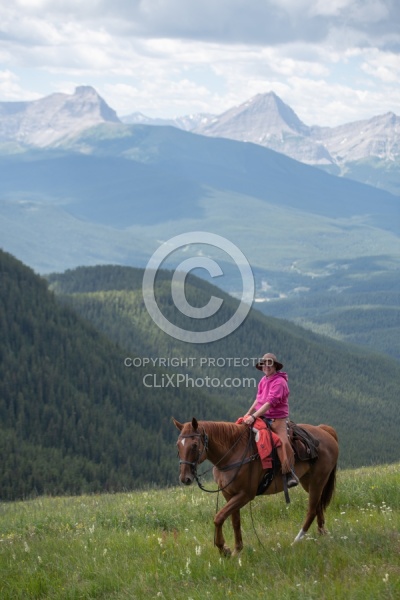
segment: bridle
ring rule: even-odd
[[[236,470],[231,480],[221,488],[214,490],[206,489],[202,484],[199,478],[204,476],[208,471],[212,470],[213,467],[198,476],[197,467],[204,452],[207,455],[209,438],[204,428],[200,434],[196,432],[189,434],[179,436],[180,440],[188,438],[199,437],[203,443],[203,447],[200,453],[199,449],[198,455],[195,461],[190,461],[179,459],[179,465],[185,464],[191,466],[192,473],[200,489],[209,493],[217,493],[227,488],[234,480],[238,474],[242,466],[259,458],[258,452],[246,458],[246,456],[252,444],[252,436],[250,435],[242,457],[240,461],[223,467],[218,467],[218,465],[236,446],[242,438],[246,430],[245,428],[243,432],[220,460],[214,466],[223,471],[227,471],[235,468]]]
[[[196,437],[199,437],[203,444],[203,447],[200,453],[199,449],[197,459],[193,462],[180,459],[178,464],[186,464],[192,466],[192,471],[197,481],[197,467],[201,458],[203,453],[207,454],[208,448],[208,437],[203,427],[203,432],[199,433],[195,432],[190,434],[184,435],[180,435],[179,440]]]

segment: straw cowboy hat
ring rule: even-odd
[[[270,362],[272,361],[273,365],[274,364],[277,371],[281,370],[283,368],[283,364],[278,361],[275,355],[271,353],[266,353],[262,358],[256,365],[257,369],[262,371],[263,367],[263,366],[267,361]]]

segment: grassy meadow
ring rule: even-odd
[[[242,527],[245,547],[239,557],[221,558],[213,543],[213,516],[216,510],[217,494],[205,494],[196,486],[126,493],[70,497],[41,497],[20,502],[0,504],[0,596],[2,600],[39,598],[60,599],[191,599],[261,598],[290,599],[400,599],[400,464],[338,472],[336,493],[327,513],[328,536],[318,536],[314,523],[306,539],[292,546],[293,539],[300,529],[306,511],[307,495],[302,489],[291,490],[291,503],[287,508],[282,494],[271,497],[259,497],[242,510]],[[225,537],[230,545],[233,537],[230,521],[225,524]]]

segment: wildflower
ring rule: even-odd
[[[24,545],[24,549],[26,553],[29,553],[30,551],[30,549],[28,544],[25,540]]]
[[[241,568],[242,566],[242,562],[240,557],[239,556],[238,563]]]
[[[185,569],[187,574],[190,575],[191,573],[191,571],[189,567],[191,561],[190,558],[187,558],[186,563]]]
[[[196,546],[195,551],[196,555],[199,556],[200,556],[201,552],[201,546],[199,545],[200,546]]]
[[[109,551],[105,548],[103,551],[103,555],[104,557],[107,553]]]
[[[389,579],[389,575],[390,574],[386,573],[383,579],[383,582],[386,583],[387,583]]]
[[[38,555],[37,559],[38,559],[39,564],[42,564],[42,560],[41,556]]]

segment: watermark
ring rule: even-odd
[[[261,358],[251,357],[142,357],[139,356],[135,357],[125,357],[124,362],[124,366],[137,368],[150,366],[155,367],[166,367],[170,368],[199,366],[200,367],[217,367],[221,368],[226,367],[243,367],[254,366],[260,362]]]
[[[246,258],[237,246],[222,236],[207,232],[195,231],[176,236],[163,243],[151,257],[145,269],[142,286],[144,303],[150,316],[160,329],[172,337],[182,341],[194,343],[204,343],[211,342],[224,338],[237,329],[247,316],[254,300],[255,288],[253,272]],[[235,313],[225,323],[207,331],[195,331],[181,328],[169,321],[162,313],[156,301],[154,288],[156,275],[164,260],[176,250],[199,244],[206,245],[222,250],[232,258],[240,273],[242,281],[242,293],[239,305]],[[173,275],[171,285],[171,292],[173,303],[182,314],[195,319],[205,319],[217,313],[223,303],[223,299],[212,296],[207,304],[202,307],[195,307],[189,304],[184,294],[184,284],[189,271],[200,268],[205,269],[213,278],[222,275],[223,271],[215,260],[208,257],[196,255],[186,259],[179,264]]]
[[[221,379],[217,377],[206,376],[204,377],[192,377],[185,373],[160,374],[152,373],[147,373],[142,379],[144,386],[150,388],[165,388],[170,387],[177,388],[181,387],[192,388],[248,388],[257,386],[257,382],[255,378],[250,378],[228,377]]]
[[[163,357],[136,356],[132,357],[127,356],[124,360],[124,366],[128,368],[145,369],[152,368],[158,371],[148,372],[142,377],[143,385],[148,388],[186,387],[197,388],[256,388],[258,383],[255,377],[215,377],[215,369],[253,367],[260,362],[260,358],[254,357],[181,357],[177,356]],[[212,375],[200,376],[193,376],[188,373],[176,372],[176,369],[189,368],[213,369]],[[158,372],[161,368],[170,368],[170,373]]]

